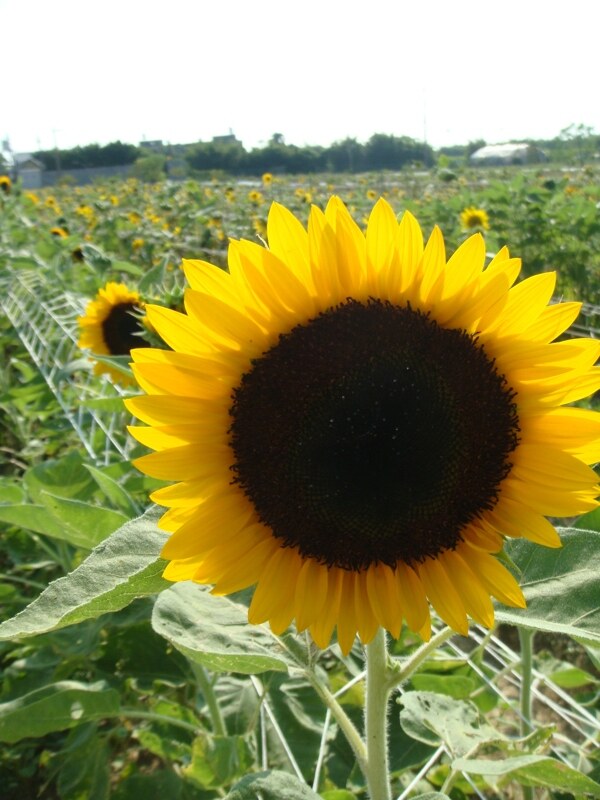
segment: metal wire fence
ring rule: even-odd
[[[93,374],[92,364],[76,345],[79,337],[77,318],[85,311],[86,299],[77,294],[53,290],[43,272],[21,270],[8,273],[0,285],[0,305],[31,359],[46,382],[61,409],[65,419],[69,422],[91,460],[98,465],[108,464],[116,458],[127,459],[133,444],[126,431],[126,425],[130,419],[120,401],[125,393],[121,387],[106,379],[100,379]]]

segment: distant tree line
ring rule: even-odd
[[[218,170],[240,175],[259,175],[266,172],[297,174],[325,172],[363,172],[384,169],[400,169],[407,165],[432,166],[436,161],[433,149],[428,145],[404,136],[400,137],[375,133],[364,145],[351,138],[334,143],[328,147],[287,145],[280,134],[275,134],[266,146],[248,151],[238,142],[224,142],[198,143],[190,147],[185,157],[191,169],[199,172]]]
[[[355,173],[382,170],[397,170],[407,166],[432,167],[441,156],[455,164],[466,164],[471,153],[487,143],[483,140],[475,140],[463,145],[443,147],[436,151],[429,145],[406,136],[375,134],[364,144],[353,138],[347,138],[327,146],[299,146],[286,144],[282,134],[275,133],[265,146],[248,150],[234,136],[217,137],[211,142],[199,142],[188,145],[163,145],[160,141],[138,146],[117,141],[103,146],[92,144],[71,149],[39,151],[33,154],[50,170],[119,166],[138,164],[142,171],[152,166],[152,174],[164,172],[170,164],[177,163],[179,172],[194,174],[220,172],[240,176],[259,176],[267,172],[282,174],[303,174],[324,172]],[[552,140],[527,140],[546,152],[551,161],[559,163],[582,163],[598,156],[600,137],[587,126],[571,125]]]
[[[95,144],[64,150],[39,151],[33,154],[48,169],[71,169],[126,165],[158,154],[184,161],[192,173],[219,171],[234,175],[258,176],[266,172],[294,174],[317,173],[327,171],[352,173],[384,169],[399,169],[407,165],[432,166],[435,162],[435,153],[429,145],[404,136],[374,134],[364,145],[351,137],[327,147],[286,145],[281,134],[274,134],[266,146],[247,151],[239,140],[227,141],[200,142],[190,145],[154,145],[152,149],[116,142],[103,146]]]
[[[65,150],[56,150],[38,151],[33,154],[35,158],[41,161],[47,169],[74,169],[128,165],[134,163],[140,155],[140,148],[117,141],[103,146],[92,144]]]

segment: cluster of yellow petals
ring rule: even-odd
[[[306,229],[286,208],[273,203],[267,222],[268,248],[249,241],[230,242],[228,273],[204,261],[183,261],[189,287],[185,296],[185,314],[156,306],[146,307],[150,323],[172,350],[142,349],[132,351],[134,375],[145,394],[127,401],[128,409],[146,425],[130,429],[139,441],[157,452],[137,460],[138,469],[174,484],[156,491],[151,499],[168,508],[159,525],[171,534],[162,555],[170,561],[164,576],[171,580],[192,580],[212,585],[214,593],[227,594],[255,585],[248,617],[253,624],[267,622],[279,634],[295,620],[297,630],[308,629],[318,646],[327,647],[335,627],[342,651],[348,652],[357,633],[367,643],[381,625],[397,637],[404,623],[427,639],[430,631],[430,605],[455,630],[466,635],[469,617],[490,628],[495,618],[491,597],[505,604],[523,607],[525,600],[516,580],[494,555],[502,549],[504,537],[524,537],[545,546],[560,546],[558,535],[547,517],[576,515],[597,507],[597,476],[590,466],[600,458],[600,413],[565,406],[599,389],[600,376],[595,364],[600,354],[600,341],[588,339],[553,341],[569,327],[579,312],[579,303],[551,303],[556,275],[547,272],[516,283],[521,264],[503,247],[487,266],[483,236],[473,234],[448,259],[441,231],[436,226],[426,242],[414,217],[406,212],[399,221],[387,201],[376,202],[363,233],[339,198],[333,197],[324,212],[313,206]],[[509,474],[498,488],[498,502],[464,527],[458,546],[415,564],[397,563],[394,569],[380,562],[358,572],[328,566],[282,544],[259,519],[250,501],[231,479],[232,453],[228,439],[230,395],[255,360],[277,343],[280,335],[350,298],[365,302],[372,297],[426,312],[441,326],[473,333],[515,392],[520,431]]]

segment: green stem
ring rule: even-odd
[[[405,682],[427,658],[455,633],[450,627],[445,627],[432,636],[430,640],[417,649],[412,655],[400,662],[395,659],[392,662],[392,670],[390,670],[386,685],[389,690]]]
[[[212,724],[214,734],[221,736],[226,736],[227,732],[226,727],[217,698],[215,694],[213,685],[204,667],[194,662],[190,662],[198,685],[208,709]]]
[[[532,718],[532,694],[531,696],[532,682],[533,640],[535,632],[518,626],[520,645],[521,669],[521,687],[520,700],[521,722],[521,735],[525,736],[533,731]]]
[[[379,628],[374,638],[366,647],[366,688],[365,711],[365,734],[367,753],[366,775],[370,800],[391,800],[391,792],[388,753],[388,738],[387,731],[390,688],[387,678],[388,659],[386,633],[383,628]]]
[[[330,711],[345,736],[353,751],[360,769],[366,777],[367,771],[367,751],[364,743],[359,733],[353,723],[337,700],[327,687],[323,685],[319,679],[311,669],[305,669],[305,674],[315,691]]]
[[[10,575],[4,574],[6,575],[2,575],[2,582],[11,582],[21,584],[30,587],[42,590],[42,591],[47,588],[48,584],[41,583],[31,579],[22,578],[17,576]]]
[[[521,686],[520,701],[521,723],[521,735],[525,736],[533,731],[532,716],[532,701],[533,661],[533,642],[535,631],[518,626],[520,645],[521,671]],[[523,786],[522,791],[523,800],[533,800],[533,787]]]

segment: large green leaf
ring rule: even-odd
[[[70,574],[51,583],[38,598],[13,618],[6,621],[0,625],[0,639],[15,639],[47,632],[124,608],[136,598],[160,592],[171,584],[161,577],[165,562],[160,559],[159,555],[167,535],[157,529],[156,523],[161,512],[153,506],[145,515],[126,524],[95,548],[81,565]]]
[[[175,584],[158,598],[153,611],[152,623],[155,630],[191,659],[217,672],[235,672],[247,674],[255,674],[269,670],[286,671],[289,663],[279,640],[263,627],[249,625],[247,618],[247,609],[228,598],[213,596],[198,585],[190,582]]]
[[[319,796],[297,778],[287,772],[274,771],[269,773],[263,772],[245,776],[227,795],[225,800],[255,800],[259,796],[266,800],[316,800],[320,800]]]
[[[94,505],[75,499],[70,499],[42,492],[40,498],[47,510],[61,525],[65,540],[78,547],[85,549],[92,549],[118,528],[129,520],[130,516],[114,510]]]
[[[77,681],[61,681],[28,693],[11,701],[0,704],[0,741],[13,743],[27,737],[39,737],[51,732],[74,727],[84,722],[118,715],[120,709],[119,694],[116,690],[108,688],[104,681],[88,685]]]
[[[462,758],[457,759],[451,764],[454,770],[485,776],[492,784],[501,779],[509,777],[525,785],[534,786],[543,786],[548,788],[567,791],[579,795],[583,794],[600,799],[600,784],[572,767],[551,757],[542,755],[523,755],[519,754],[512,757],[505,757],[500,760],[466,759]]]
[[[400,714],[400,719],[403,729],[414,738],[432,745],[445,744],[454,755],[464,755],[480,744],[496,741],[504,737],[498,731],[481,719],[478,709],[472,702],[457,700],[449,696],[427,691],[408,691],[401,696],[400,701],[403,707]]]
[[[563,547],[557,549],[545,548],[525,540],[513,540],[506,547],[508,554],[521,572],[520,581],[527,600],[527,609],[498,608],[496,615],[498,621],[537,630],[567,634],[578,640],[592,645],[600,643],[600,544],[600,532],[563,528],[560,532]]]

